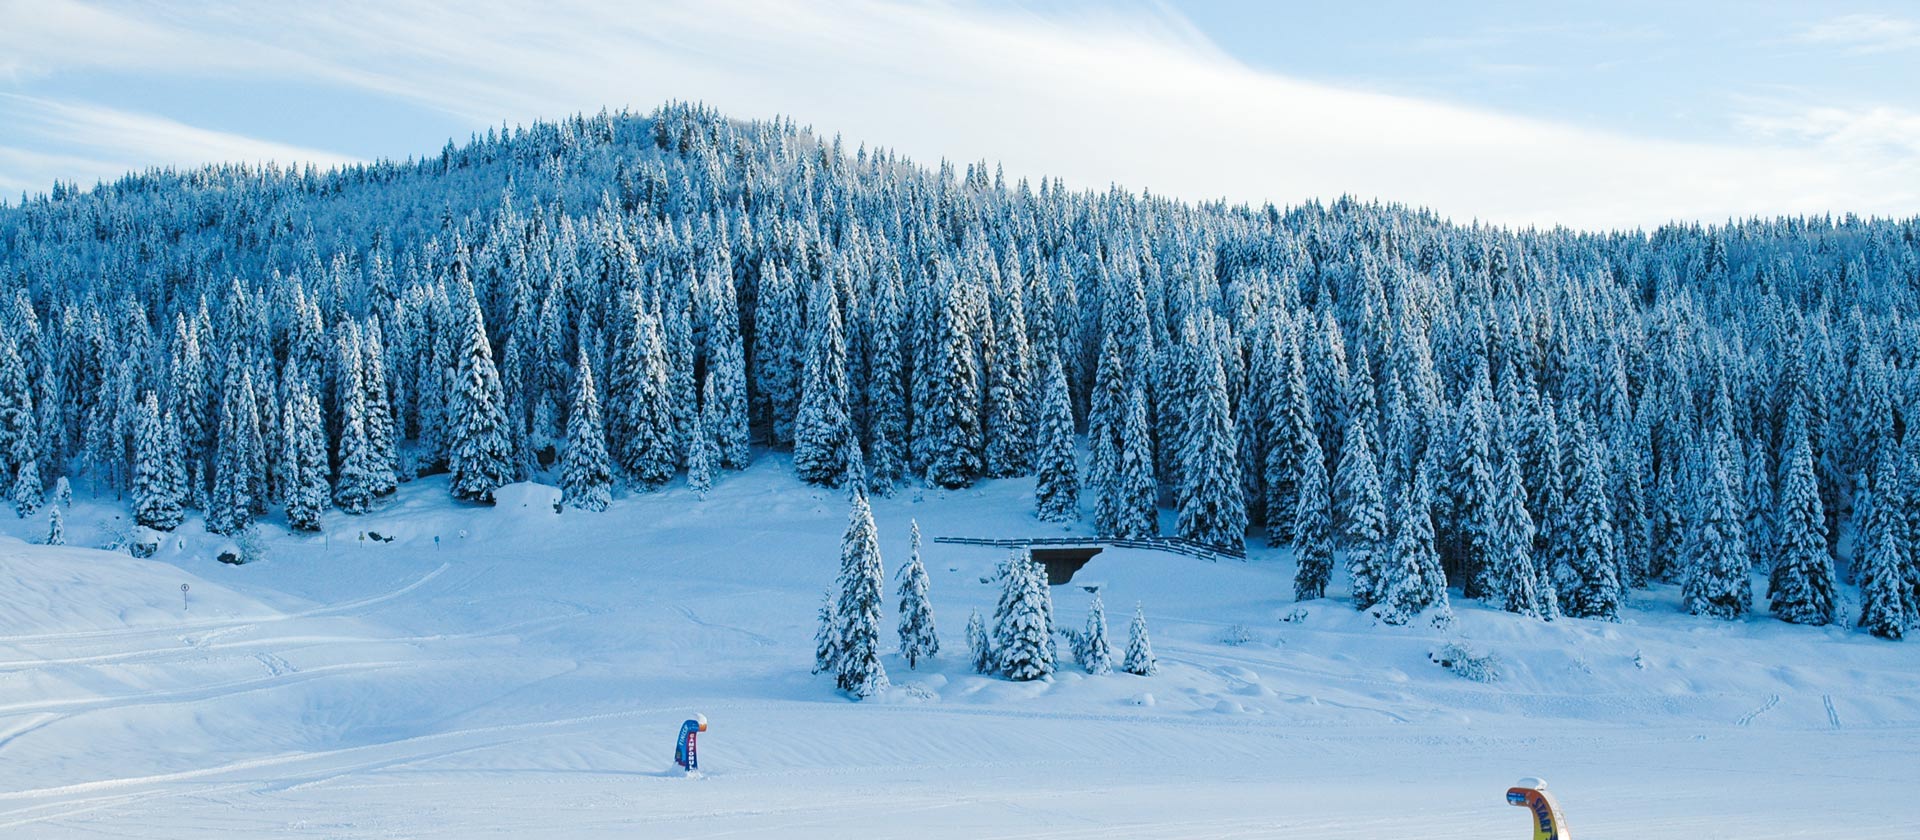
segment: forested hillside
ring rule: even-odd
[[[1087,518],[1105,535],[1155,534],[1166,506],[1176,535],[1223,547],[1263,538],[1298,551],[1297,597],[1319,597],[1341,559],[1357,605],[1399,623],[1455,593],[1528,615],[1613,618],[1638,586],[1676,581],[1692,613],[1729,620],[1762,608],[1797,624],[1847,623],[1895,639],[1920,619],[1920,393],[1920,331],[1911,321],[1920,273],[1920,221],[1796,218],[1618,233],[1497,229],[1453,223],[1407,207],[1355,202],[1250,208],[1005,181],[985,164],[930,170],[881,150],[845,148],[786,121],[745,123],[677,104],[645,116],[604,114],[498,132],[424,160],[300,172],[240,167],[151,172],[85,190],[68,184],[0,212],[0,461],[13,507],[29,516],[63,477],[80,493],[124,498],[146,528],[339,527],[417,475],[448,471],[453,495],[484,504],[503,483],[553,480],[582,511],[677,481],[722,483],[762,446],[789,449],[801,478],[828,486],[862,479],[877,492],[921,482],[954,489],[985,478],[1037,474],[1041,519]],[[1770,572],[1770,592],[1752,592],[1750,569]]]

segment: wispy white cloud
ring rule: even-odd
[[[1799,35],[1799,41],[1838,46],[1861,52],[1876,53],[1920,48],[1920,21],[1874,14],[1849,14],[1818,22],[1804,29]]]
[[[307,163],[325,167],[354,162],[351,158],[327,152],[195,127],[162,117],[82,104],[57,102],[0,91],[0,121],[10,128],[0,143],[0,187],[12,192],[45,190],[54,180],[90,180],[154,166],[191,166],[214,162],[276,163],[284,166]]]
[[[248,4],[105,8],[60,0],[57,26],[83,43],[30,50],[16,72],[45,74],[83,67],[276,78],[322,83],[410,101],[462,117],[476,127],[625,105],[646,108],[670,98],[703,100],[739,117],[786,114],[858,141],[883,144],[919,158],[1000,159],[1012,174],[1060,176],[1076,186],[1102,187],[1112,182],[1189,198],[1287,202],[1349,194],[1427,205],[1449,215],[1508,223],[1619,226],[1761,214],[1842,210],[1902,214],[1920,211],[1920,194],[1888,186],[1911,160],[1867,143],[1838,156],[1829,140],[1757,130],[1742,144],[1667,141],[1302,80],[1256,70],[1222,53],[1183,21],[1162,11],[1055,13],[878,0],[820,4],[762,0],[715,0],[700,4],[566,0],[536,7],[497,1],[384,3],[361,0],[283,6],[266,16]],[[105,42],[87,42],[87,22],[100,23]],[[47,33],[0,37],[40,41]]]

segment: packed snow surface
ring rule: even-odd
[[[1100,585],[1117,652],[1136,601],[1144,604],[1161,673],[1088,677],[1066,664],[1050,682],[1012,683],[968,672],[963,629],[971,609],[989,613],[998,590],[987,579],[1005,550],[929,543],[924,547],[943,654],[916,672],[889,654],[890,693],[854,704],[809,670],[818,599],[835,578],[847,507],[844,492],[800,486],[783,458],[768,456],[744,474],[725,474],[704,501],[683,488],[619,498],[607,513],[554,512],[552,488],[516,484],[491,509],[448,502],[444,478],[416,480],[370,516],[329,515],[325,537],[263,525],[267,559],[235,568],[212,559],[222,542],[190,520],[147,561],[89,548],[125,540],[122,506],[83,500],[67,513],[67,548],[0,539],[0,837],[314,837],[1521,838],[1527,815],[1503,802],[1504,789],[1524,775],[1549,779],[1580,838],[1920,837],[1920,644],[1884,642],[1847,629],[1793,627],[1763,616],[1731,624],[1681,615],[1672,586],[1638,594],[1623,623],[1527,620],[1456,600],[1453,626],[1382,627],[1352,610],[1339,572],[1329,600],[1294,604],[1286,552],[1257,548],[1245,564],[1110,548],[1053,593],[1060,624],[1080,627],[1091,585]],[[892,643],[894,573],[906,562],[910,518],[929,536],[1056,536],[1075,532],[1032,519],[1030,479],[949,492],[911,488],[873,501],[888,572],[887,642]],[[696,779],[670,769],[677,726],[697,712],[710,718]],[[1432,661],[1441,650],[1483,658],[1494,674]],[[45,513],[4,527],[26,541],[45,535]]]

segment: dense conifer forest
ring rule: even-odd
[[[1512,230],[1446,221],[1414,208],[1344,199],[1284,208],[1194,204],[1120,190],[1071,192],[1055,181],[1009,183],[987,164],[928,168],[881,149],[851,149],[786,120],[739,123],[700,106],[668,105],[648,115],[606,113],[497,131],[429,158],[319,171],[230,166],[139,174],[87,188],[67,183],[0,209],[0,466],[8,499],[23,516],[55,500],[54,487],[124,501],[146,529],[345,528],[409,480],[443,473],[454,497],[487,504],[501,485],[530,478],[559,484],[578,515],[683,480],[703,489],[769,451],[789,454],[798,477],[825,486],[962,488],[982,479],[1037,475],[1035,515],[1125,538],[1165,533],[1228,548],[1259,539],[1297,549],[1296,597],[1322,597],[1337,573],[1350,582],[1354,605],[1397,623],[1462,596],[1530,616],[1614,619],[1640,588],[1676,583],[1691,613],[1724,620],[1764,609],[1790,623],[1846,625],[1898,639],[1920,616],[1920,324],[1920,220],[1765,218],[1627,232]]]

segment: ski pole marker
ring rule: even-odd
[[[1571,840],[1572,836],[1557,802],[1547,791],[1547,783],[1537,778],[1530,777],[1522,779],[1507,791],[1506,796],[1509,805],[1528,809],[1532,818],[1534,830],[1533,840]]]

